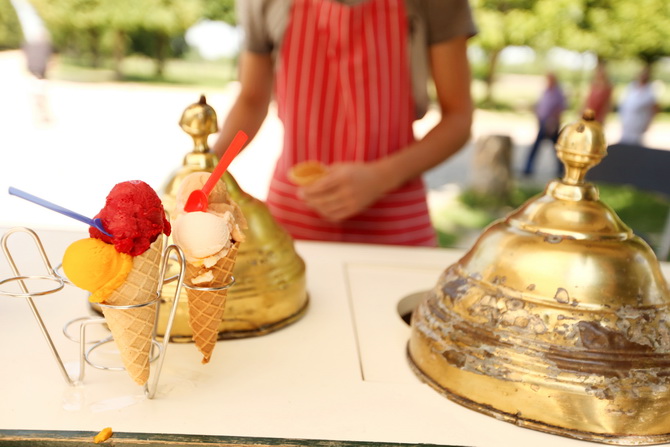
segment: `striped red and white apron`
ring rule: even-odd
[[[369,161],[384,157],[404,147],[414,141],[412,125],[414,111],[408,57],[408,24],[403,0],[369,0],[352,7],[331,0],[294,0],[277,66],[276,94],[279,116],[284,125],[284,148],[276,166],[267,199],[268,208],[279,223],[296,239],[404,245],[436,246],[436,236],[429,217],[424,184],[420,177],[411,181],[377,201],[367,210],[342,222],[334,223],[323,220],[296,196],[297,187],[287,180],[287,171],[296,163],[307,160],[319,160],[327,164],[343,161]]]

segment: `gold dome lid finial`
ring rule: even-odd
[[[587,109],[580,120],[565,127],[560,134],[556,146],[557,155],[565,167],[564,183],[572,185],[580,185],[584,183],[584,179],[587,171],[599,163],[607,154],[607,148],[601,124],[595,120],[595,114],[593,110]]]
[[[209,135],[218,132],[218,121],[216,112],[211,106],[207,104],[206,97],[202,94],[198,102],[187,107],[182,114],[179,124],[182,129],[194,139],[194,152],[204,153],[209,151],[207,140]]]
[[[170,176],[162,188],[163,195],[162,197],[165,209],[170,214],[174,213],[175,200],[178,187],[184,177],[194,172],[206,171],[212,172],[218,163],[218,157],[210,149],[208,143],[209,136],[218,132],[218,119],[215,110],[207,102],[205,95],[201,94],[198,102],[189,105],[182,113],[179,123],[180,128],[193,139],[193,149],[184,156],[182,165]]]

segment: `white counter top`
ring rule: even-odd
[[[441,271],[460,257],[461,252],[451,250],[298,242],[295,247],[306,262],[310,306],[305,316],[295,324],[263,337],[218,342],[211,362],[203,366],[193,344],[170,344],[155,398],[149,400],[124,372],[108,372],[87,367],[84,385],[73,387],[66,384],[24,299],[0,296],[0,397],[0,430],[36,430],[97,431],[109,426],[116,432],[189,434],[279,438],[389,442],[481,446],[579,446],[587,443],[532,431],[479,414],[451,402],[418,380],[409,368],[404,352],[411,328],[401,319],[396,306],[404,296],[433,287]],[[78,344],[67,339],[60,330],[68,320],[91,314],[84,292],[68,285],[62,291],[34,299],[66,364],[76,370]],[[36,229],[54,266],[59,264],[65,247],[86,233]],[[42,274],[40,260],[29,242],[9,246],[23,274]],[[0,280],[12,276],[7,263],[0,260]]]

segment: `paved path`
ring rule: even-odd
[[[99,210],[109,189],[121,180],[142,179],[159,191],[173,171],[181,166],[183,157],[192,147],[191,139],[177,126],[184,108],[198,100],[200,94],[204,93],[221,118],[226,114],[236,93],[237,84],[232,83],[224,88],[203,91],[199,88],[159,87],[128,83],[105,83],[87,84],[49,80],[43,87],[46,95],[50,121],[41,121],[34,105],[35,85],[24,69],[22,52],[17,51],[0,52],[0,173],[0,225],[36,225],[63,228],[80,228],[81,224],[5,193],[8,186],[15,186],[91,217]],[[278,153],[282,130],[272,110],[257,138],[233,163],[230,169],[244,190],[262,200],[265,196],[269,177]],[[514,143],[514,167],[519,166],[535,132],[535,124],[527,118],[477,111],[475,119],[472,142],[488,134],[504,134],[512,136]],[[471,172],[470,167],[474,144],[470,143],[459,154],[427,174],[427,181],[434,190],[445,185],[467,186]],[[537,182],[544,182],[553,175],[552,153],[547,150],[540,157],[537,175]],[[650,131],[650,139],[670,145],[667,129],[659,127]],[[430,113],[416,124],[417,135],[423,134],[436,118],[436,113]],[[613,139],[618,129],[611,129]]]

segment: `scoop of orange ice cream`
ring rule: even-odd
[[[124,282],[133,266],[132,256],[117,251],[114,246],[96,238],[85,238],[72,243],[65,251],[62,264],[66,276],[73,284],[80,288],[91,292],[90,302],[102,302],[116,289]]]

